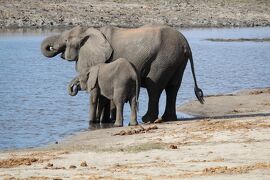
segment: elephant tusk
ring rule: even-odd
[[[51,46],[49,46],[49,50],[51,51],[55,51],[55,49]]]
[[[71,82],[71,83],[68,87],[68,92],[70,96],[76,96],[79,90],[80,92],[81,88],[80,85],[78,81],[77,82],[75,81],[76,82]]]
[[[69,90],[69,95],[72,96],[76,96],[78,92],[78,86],[76,85],[72,85]]]

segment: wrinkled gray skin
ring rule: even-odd
[[[96,112],[96,116],[94,119],[90,118],[91,123],[100,123],[98,122],[106,123],[110,123],[114,122],[116,117],[115,112],[115,106],[105,97],[101,95],[100,95],[98,99],[96,100],[98,105],[97,106]],[[68,91],[69,95],[74,96],[76,96],[81,89],[80,83],[79,81],[79,77],[76,76],[76,77],[72,79],[68,86]],[[90,115],[89,117],[91,117]]]
[[[179,32],[173,28],[161,25],[147,25],[139,28],[127,29],[120,28],[109,26],[103,27],[99,29],[90,28],[86,30],[77,26],[70,31],[81,29],[82,33],[78,36],[71,36],[66,33],[61,34],[59,38],[62,39],[63,37],[70,40],[68,44],[65,44],[65,50],[60,52],[64,53],[63,58],[67,60],[77,60],[76,68],[79,74],[84,73],[91,67],[97,64],[107,62],[111,62],[121,57],[125,58],[135,66],[141,77],[141,86],[146,88],[149,96],[148,109],[142,120],[145,122],[151,121],[152,122],[158,118],[159,111],[158,106],[160,95],[164,89],[166,93],[166,106],[165,111],[161,118],[165,121],[177,119],[176,112],[176,96],[182,81],[183,74],[188,60],[190,60],[195,85],[194,92],[200,103],[204,102],[202,90],[198,86],[196,80],[191,49],[185,37]],[[53,44],[54,40],[43,42],[43,44]],[[78,53],[73,53],[78,47],[81,49]],[[58,52],[61,50],[53,48],[53,50]],[[79,46],[75,46],[75,44],[79,44]]]
[[[68,57],[70,61],[74,61],[77,60],[79,48],[82,42],[78,42],[77,38],[81,34],[86,30],[78,26],[78,27],[73,28],[70,30],[64,31],[62,34],[58,35],[51,36],[43,40],[41,46],[41,50],[44,56],[48,57],[50,58],[55,56],[60,53],[62,53],[61,56],[64,59],[69,54],[75,55],[73,60],[72,57]],[[111,108],[110,103],[107,99],[101,96],[100,104],[98,109],[101,113],[100,112],[101,116],[100,118],[103,123],[110,123],[114,121],[115,119],[114,107]],[[75,96],[80,89],[75,78],[70,82],[70,83],[68,87],[68,91],[71,96]],[[69,43],[68,49],[66,51],[67,43]],[[110,113],[112,110],[112,115],[110,118]]]
[[[102,63],[91,67],[87,73],[80,74],[78,77],[81,90],[86,90],[91,93],[91,99],[90,103],[91,107],[90,119],[94,120],[96,119],[98,102],[97,100],[100,99],[100,94],[113,102],[116,107],[116,120],[113,126],[123,126],[123,108],[125,103],[129,101],[131,108],[131,114],[130,125],[137,125],[137,103],[139,92],[140,86],[139,81],[140,81],[135,68],[124,58],[120,58],[110,63]],[[108,76],[108,71],[110,73]],[[100,116],[100,114],[97,115]]]

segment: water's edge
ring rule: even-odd
[[[5,61],[0,68],[0,85],[7,88],[0,89],[1,108],[0,111],[0,149],[19,149],[27,147],[38,147],[53,143],[77,132],[83,132],[88,131],[88,95],[82,92],[75,97],[69,97],[66,91],[66,87],[68,83],[76,74],[74,64],[65,62],[58,57],[50,59],[43,57],[40,51],[40,43],[46,36],[60,32],[56,30],[48,31],[32,32],[22,31],[19,33],[0,33],[0,53]],[[181,29],[180,31],[187,37],[192,49],[195,66],[195,70],[199,87],[203,89],[205,95],[217,94],[221,94],[267,86],[266,82],[270,77],[269,69],[270,65],[267,60],[270,56],[269,50],[270,44],[266,42],[208,42],[202,40],[208,38],[263,38],[270,34],[270,27],[265,28],[226,28],[222,29],[210,28]],[[191,73],[189,63],[187,65],[182,84],[177,96],[177,106],[195,99],[193,88],[194,84]],[[138,115],[139,121],[147,108],[147,92],[142,88],[140,96],[140,110]],[[162,93],[160,101],[160,112],[159,116],[161,116],[164,110],[164,105],[166,101],[164,93]],[[178,119],[191,118],[195,118],[177,111]],[[125,115],[125,119],[129,119],[129,108],[126,104]]]

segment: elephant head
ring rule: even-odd
[[[68,92],[70,96],[76,96],[78,92],[78,91],[85,90],[89,91],[89,92],[95,88],[97,83],[99,69],[100,65],[97,65],[90,68],[89,71],[82,73],[74,78],[72,80],[69,84],[68,87]]]
[[[64,58],[64,53],[66,49],[66,47],[67,39],[71,37],[78,36],[83,32],[83,28],[79,26],[75,27],[70,30],[65,31],[62,33],[58,35],[55,35],[48,37],[42,41],[41,46],[41,51],[43,55],[50,58],[55,56],[59,54],[59,53],[63,53],[61,57]]]
[[[111,56],[113,50],[111,46],[104,35],[98,30],[93,28],[89,28],[86,30],[78,36],[70,36],[67,38],[66,45],[66,49],[64,55],[64,59],[71,61],[78,60],[79,54],[80,54],[82,61],[91,61],[90,65],[95,65],[101,63],[103,63],[108,60]],[[82,46],[82,52],[80,52],[81,48]]]
[[[81,73],[81,68],[85,70],[94,65],[105,62],[110,59],[112,54],[113,50],[110,44],[107,40],[105,36],[98,30],[93,28],[87,28],[87,29],[77,26],[68,31],[64,31],[62,34],[58,35],[51,36],[42,41],[41,50],[44,56],[49,57],[53,57],[60,53],[62,53],[61,57],[66,60],[71,61],[75,61],[79,59],[79,53],[82,60],[76,66],[77,69],[78,65]]]

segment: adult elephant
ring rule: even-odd
[[[158,117],[159,110],[158,106],[161,93],[165,88],[166,94],[166,107],[161,119],[166,120],[176,120],[176,99],[177,93],[181,84],[183,75],[188,59],[190,60],[193,77],[195,84],[195,94],[200,103],[204,102],[202,89],[198,88],[195,74],[191,49],[185,37],[179,32],[173,28],[163,25],[146,25],[138,28],[127,29],[109,26],[103,27],[99,29],[76,27],[59,35],[49,37],[44,40],[41,47],[43,54],[47,57],[53,57],[58,54],[62,53],[61,57],[70,61],[78,60],[76,64],[76,68],[79,73],[84,73],[92,66],[100,63],[113,61],[119,58],[125,58],[134,65],[140,74],[141,78],[141,86],[146,88],[149,96],[148,109],[142,119],[144,122],[155,121]]]

